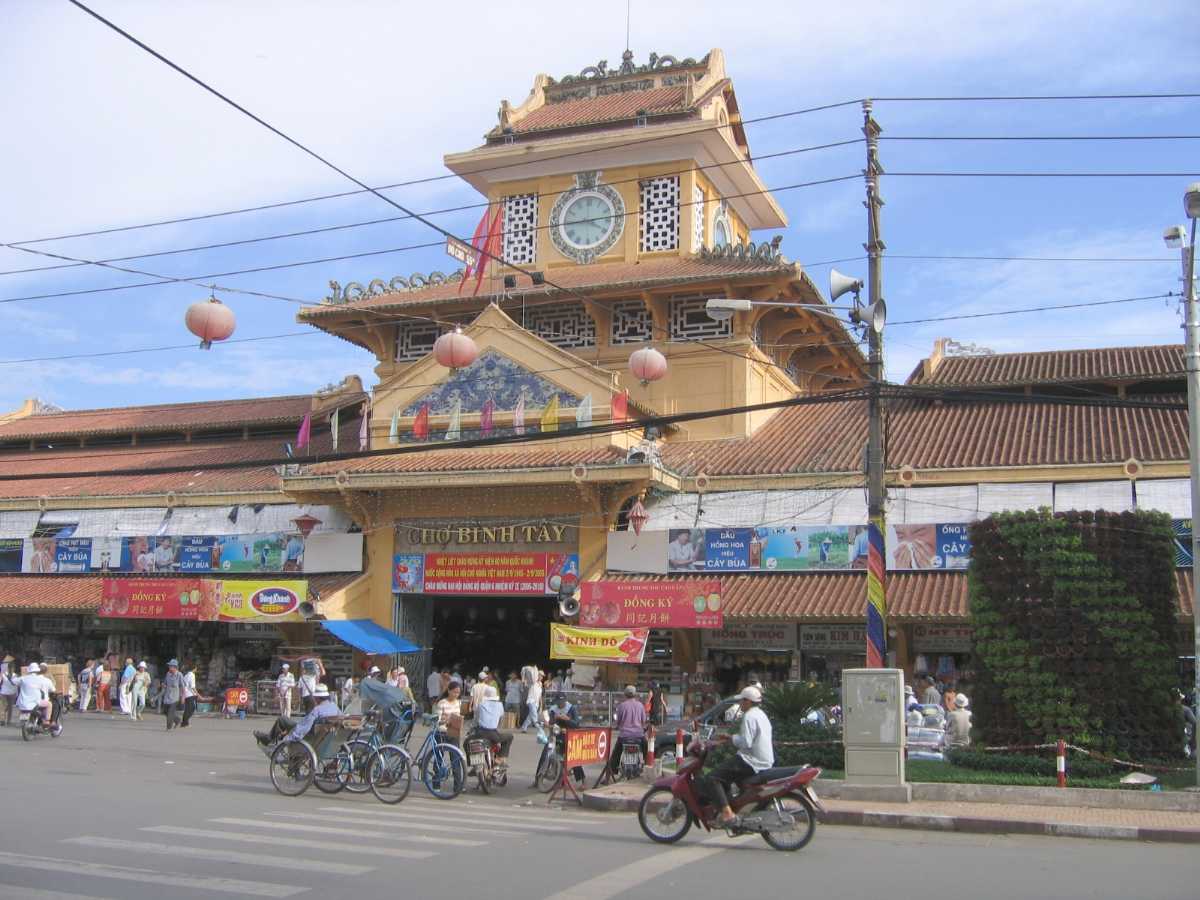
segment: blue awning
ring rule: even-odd
[[[386,629],[369,619],[335,620],[321,622],[325,629],[344,642],[366,653],[376,655],[419,652],[421,648],[402,637]]]

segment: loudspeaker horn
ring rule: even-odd
[[[863,281],[843,274],[834,269],[830,270],[830,302],[837,300],[842,295],[852,290],[856,295],[860,292],[863,286]]]

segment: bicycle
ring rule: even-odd
[[[422,782],[435,798],[448,800],[456,797],[464,790],[467,770],[465,754],[457,745],[438,739],[437,725],[439,720],[437,715],[425,714],[421,721],[430,729],[413,759],[413,763],[421,774]]]

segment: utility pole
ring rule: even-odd
[[[869,353],[868,439],[866,460],[868,497],[868,549],[866,623],[866,667],[880,668],[886,665],[887,649],[885,479],[886,464],[883,437],[881,388],[884,377],[882,334],[880,329],[868,327]],[[882,301],[882,257],[885,246],[881,236],[880,212],[883,202],[879,195],[879,180],[883,171],[878,161],[878,139],[882,129],[872,117],[872,101],[866,98],[862,103],[864,121],[863,130],[866,141],[866,167],[864,171],[868,220],[867,242],[863,245],[868,255],[868,303],[872,306]]]

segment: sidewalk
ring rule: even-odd
[[[822,824],[995,834],[1021,834],[1120,840],[1135,840],[1200,844],[1200,812],[1181,812],[1146,809],[1082,807],[985,802],[941,802],[919,801],[907,804],[848,801],[821,797],[827,811]],[[596,810],[635,811],[649,784],[645,783],[621,784],[584,792],[584,806]]]

